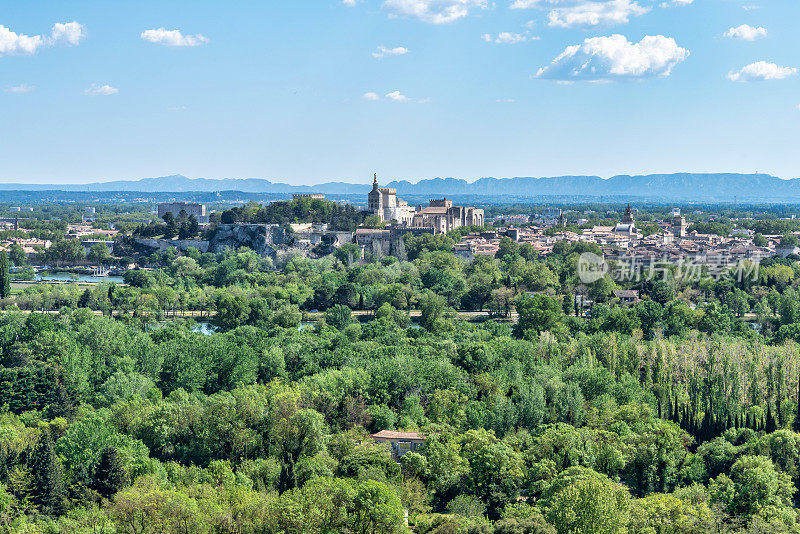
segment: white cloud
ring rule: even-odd
[[[528,9],[542,7],[543,0],[515,0],[510,6],[511,9]]]
[[[78,45],[86,36],[86,31],[84,26],[77,22],[73,21],[74,22],[62,23],[57,23],[53,26],[51,34],[51,39],[53,43],[63,42],[69,45],[74,46]]]
[[[506,98],[504,99],[497,99],[496,102],[499,103],[515,103],[515,99],[511,98]]]
[[[27,55],[34,54],[39,48],[64,43],[70,45],[77,45],[86,36],[85,27],[75,21],[66,23],[56,23],[53,27],[49,36],[36,35],[32,36],[17,33],[0,24],[0,55]]]
[[[141,33],[140,37],[144,40],[152,43],[178,47],[192,47],[201,45],[209,42],[209,39],[200,34],[192,35],[183,35],[180,30],[167,30],[163,27],[158,29],[149,29]]]
[[[119,93],[118,89],[107,84],[103,85],[93,84],[83,92],[88,96],[107,96]]]
[[[730,28],[724,35],[725,37],[748,41],[753,41],[759,38],[766,37],[768,33],[766,29],[762,27],[754,27],[744,24],[737,27]]]
[[[494,37],[488,33],[481,36],[484,41],[489,43],[506,44],[515,44],[531,40],[538,40],[539,37],[530,37],[527,32],[525,33],[499,32],[496,37]]]
[[[33,54],[44,44],[44,40],[41,35],[29,36],[22,34],[18,34],[12,31],[7,27],[0,25],[0,55],[23,54]]]
[[[369,101],[387,101],[405,103],[412,103],[422,104],[430,102],[430,98],[413,99],[403,94],[399,91],[395,90],[395,91],[390,92],[383,97],[379,96],[376,92],[368,92],[362,95],[362,99]]]
[[[376,52],[371,53],[374,58],[380,59],[386,56],[404,55],[410,51],[404,47],[395,47],[390,49],[383,46],[379,46]]]
[[[351,7],[356,5],[356,0],[342,0],[342,3],[346,6],[347,6]]]
[[[397,102],[408,102],[409,98],[398,91],[394,91],[385,95],[385,98]]]
[[[452,22],[467,16],[472,9],[487,9],[487,0],[384,0],[383,6],[389,13],[389,17],[411,17],[431,24],[443,24]]]
[[[675,7],[687,6],[693,3],[694,0],[669,0],[661,3],[660,7],[664,8]]]
[[[13,86],[9,86],[4,89],[6,92],[18,94],[26,93],[34,91],[36,86],[32,86],[23,83],[18,85]]]
[[[763,61],[759,61],[748,65],[737,71],[730,71],[727,77],[732,81],[739,82],[777,80],[784,79],[797,73],[797,68],[780,66],[774,63]]]
[[[548,17],[548,25],[552,27],[559,27],[564,28],[605,26],[628,23],[631,17],[640,16],[646,13],[651,9],[640,6],[637,2],[629,0],[612,0],[608,2],[598,2],[592,1],[584,2],[574,6],[556,9],[549,12]]]
[[[535,77],[558,80],[577,80],[604,81],[615,79],[645,78],[659,76],[664,77],[670,75],[672,68],[689,57],[689,51],[678,46],[675,40],[661,35],[653,36],[646,36],[638,43],[629,42],[625,36],[617,34],[609,36],[586,38],[582,44],[569,46],[547,66],[539,69]]]
[[[535,9],[548,10],[547,18],[549,26],[560,28],[573,28],[578,27],[591,28],[599,26],[610,26],[616,24],[627,24],[632,17],[638,17],[650,11],[651,7],[647,5],[651,0],[645,0],[645,6],[641,5],[635,0],[515,0],[511,5],[511,9]]]

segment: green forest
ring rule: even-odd
[[[143,269],[127,271],[124,284],[34,284],[4,295],[0,320],[0,531],[35,533],[418,533],[422,534],[711,533],[800,532],[800,417],[799,411],[800,265],[794,258],[764,261],[754,279],[704,276],[694,281],[665,276],[623,286],[640,292],[640,302],[624,306],[613,294],[622,287],[607,277],[584,286],[575,273],[580,252],[598,252],[596,245],[560,243],[544,258],[529,246],[504,240],[497,255],[464,260],[451,253],[460,235],[407,237],[393,256],[367,254],[348,245],[319,260],[286,254],[270,261],[246,249],[215,254],[164,252]],[[387,445],[374,442],[369,433],[398,429],[422,433],[425,443],[396,460]],[[254,217],[294,217],[275,211]]]

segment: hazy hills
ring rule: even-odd
[[[625,197],[633,197],[660,200],[748,201],[757,200],[784,201],[790,198],[800,201],[800,179],[785,180],[765,174],[733,174],[729,173],[703,174],[681,173],[631,176],[619,175],[606,179],[595,176],[569,176],[534,178],[483,178],[471,183],[453,178],[424,180],[414,184],[404,181],[388,184],[397,189],[399,194],[455,194],[510,195],[531,197],[540,196]]]
[[[128,192],[200,192],[239,191],[249,193],[289,193],[322,191],[332,194],[359,194],[370,190],[372,185],[331,182],[317,186],[297,186],[279,182],[275,183],[262,179],[191,179],[181,175],[171,175],[162,177],[133,180],[123,180],[82,184],[44,184],[0,183],[0,190],[35,191],[57,190],[75,192],[106,192],[111,191]]]
[[[381,185],[397,189],[398,195],[421,196],[467,195],[529,197],[628,197],[652,200],[714,201],[727,202],[737,200],[741,201],[800,202],[800,179],[785,180],[765,174],[703,173],[632,175],[620,175],[605,179],[595,176],[581,176],[493,178],[489,177],[472,182],[453,178],[439,178],[422,180],[416,183],[403,180]],[[198,192],[239,191],[247,193],[263,193],[286,194],[301,192],[318,192],[337,195],[365,195],[371,188],[371,184],[353,184],[341,182],[331,182],[310,186],[298,186],[261,179],[192,179],[179,175],[165,177],[71,185],[6,183],[0,185],[0,190],[35,191],[51,190],[92,192],[125,191],[160,192]]]

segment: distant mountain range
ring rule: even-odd
[[[0,191],[42,191],[55,190],[75,192],[106,192],[110,191],[129,192],[201,192],[238,191],[248,193],[275,193],[279,194],[317,192],[322,190],[326,193],[347,195],[365,193],[371,189],[371,185],[332,182],[315,186],[298,186],[261,179],[191,179],[179,174],[161,177],[132,180],[123,180],[82,184],[42,184],[0,183]]]
[[[482,178],[473,182],[452,178],[439,178],[422,180],[416,183],[403,180],[381,185],[397,189],[399,196],[463,196],[472,195],[484,197],[503,196],[522,198],[551,197],[580,197],[584,198],[625,197],[644,199],[652,201],[705,201],[728,202],[736,200],[743,202],[763,201],[770,202],[800,202],[800,178],[786,180],[764,174],[707,173],[677,173],[679,174],[619,175],[606,179],[596,176],[581,176],[493,178]],[[97,192],[119,191],[164,192],[197,192],[240,191],[246,193],[266,193],[281,194],[319,192],[334,195],[365,195],[371,188],[371,184],[355,184],[340,182],[331,182],[310,186],[298,186],[261,179],[191,179],[181,175],[163,177],[70,185],[5,183],[0,185],[0,191],[43,191],[47,190]]]

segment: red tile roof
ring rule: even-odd
[[[383,430],[370,436],[374,439],[386,439],[393,440],[391,439],[402,440],[419,440],[421,441],[425,439],[420,433],[416,432],[390,431],[392,430]]]

